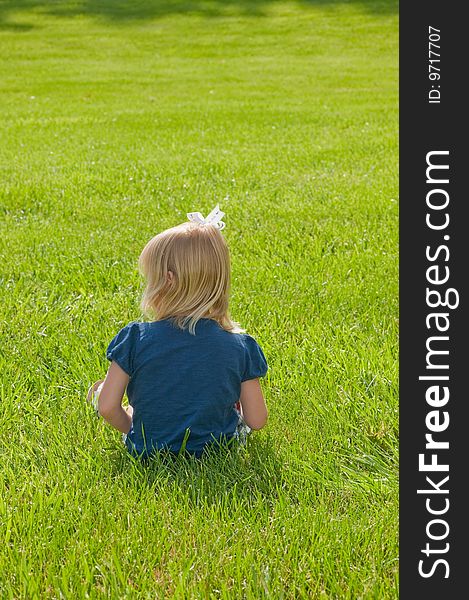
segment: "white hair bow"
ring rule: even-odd
[[[209,224],[212,225],[221,231],[225,227],[225,223],[220,219],[226,214],[221,211],[218,204],[205,219],[200,212],[196,212],[186,213],[189,220],[197,223],[205,225]]]

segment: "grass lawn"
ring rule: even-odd
[[[390,599],[398,597],[398,16],[396,1],[138,0],[11,1],[0,1],[0,216],[0,543],[0,597],[4,599],[68,598],[152,599]],[[105,347],[122,326],[141,317],[138,304],[143,287],[136,261],[145,243],[159,231],[183,221],[190,210],[206,214],[220,202],[232,257],[232,314],[262,345],[271,369],[262,383],[270,415],[267,427],[251,436],[247,449],[198,461],[179,460],[170,464],[158,457],[147,467],[128,457],[118,433],[94,416],[84,400],[89,384],[106,374]]]

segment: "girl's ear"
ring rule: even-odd
[[[174,277],[174,273],[172,271],[168,271],[167,274],[167,281],[171,283],[173,281]]]

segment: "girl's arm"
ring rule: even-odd
[[[253,379],[242,382],[241,387],[240,401],[242,409],[242,416],[247,425],[252,429],[257,430],[262,428],[266,424],[268,416],[267,409],[260,384],[259,379]]]
[[[129,381],[129,377],[125,371],[114,361],[112,361],[101,389],[98,400],[98,410],[100,415],[111,425],[115,428],[124,433],[128,433],[131,427],[132,419],[132,406],[127,412],[122,406],[122,400]]]

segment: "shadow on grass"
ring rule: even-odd
[[[163,488],[175,488],[194,506],[205,504],[219,504],[221,499],[229,500],[234,499],[248,503],[252,499],[260,497],[266,501],[277,496],[277,490],[282,486],[285,473],[278,455],[273,448],[268,437],[250,439],[246,448],[236,446],[211,450],[199,459],[192,457],[177,457],[162,453],[158,453],[150,459],[142,461],[129,455],[126,451],[120,448],[112,461],[111,473],[113,477],[119,478],[126,472],[139,485],[153,487],[157,490]]]
[[[0,30],[27,31],[34,26],[30,24],[18,24],[10,20],[13,15],[30,12],[59,17],[72,17],[80,15],[87,15],[116,22],[139,21],[159,18],[170,15],[192,14],[207,17],[218,17],[230,15],[249,16],[261,17],[267,15],[269,8],[278,3],[286,4],[285,0],[148,0],[144,1],[130,0],[99,0],[55,1],[47,2],[35,0],[3,0],[0,4]],[[360,7],[365,11],[374,14],[394,14],[398,12],[398,0],[289,0],[292,5],[302,7],[356,5]]]

